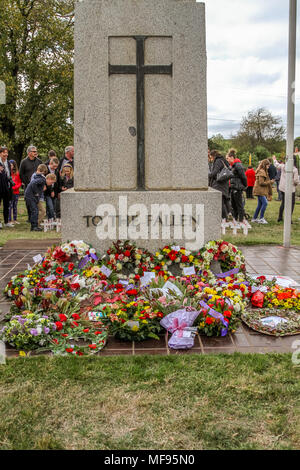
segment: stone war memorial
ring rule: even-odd
[[[196,250],[202,247],[207,241],[219,239],[221,234],[221,193],[208,188],[206,62],[205,5],[194,0],[83,0],[76,5],[75,40],[75,144],[76,159],[74,188],[62,194],[62,240],[82,239],[92,244],[96,249],[104,251],[116,240],[131,240],[150,250],[169,244]]]

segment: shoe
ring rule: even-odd
[[[19,225],[20,225],[20,222],[16,221],[14,221],[14,224]]]
[[[268,222],[263,218],[259,220],[258,219],[258,223],[263,224],[268,224]]]
[[[251,221],[251,223],[258,223],[259,221],[259,219],[254,219],[254,217]]]
[[[38,227],[33,227],[35,228],[31,228],[31,231],[38,231],[39,232],[44,231],[42,229]]]
[[[4,226],[9,228],[13,228],[15,226],[11,223],[9,221],[6,225],[5,223]]]
[[[283,219],[278,219],[277,222],[283,222]]]

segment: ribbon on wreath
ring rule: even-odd
[[[174,318],[172,327],[167,330],[169,331],[173,334],[177,331],[179,332],[178,335],[179,338],[182,338],[183,334],[183,330],[189,325],[185,322],[181,322],[183,323],[179,324],[179,320],[178,318]]]
[[[84,257],[79,263],[78,268],[81,269],[85,267],[88,262],[92,260],[97,261],[99,259],[94,253],[90,253]]]
[[[217,274],[216,275],[217,278],[225,278],[235,274],[238,274],[239,272],[239,268],[235,268],[231,270],[223,273]]]
[[[221,329],[221,336],[223,337],[227,335],[228,331],[228,325],[224,318],[224,316],[219,312],[218,312],[207,305],[204,301],[200,301],[200,305],[204,308],[208,310],[209,315],[215,318],[216,319],[220,319],[223,324],[226,327]]]

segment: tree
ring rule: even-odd
[[[30,144],[38,146],[40,151],[45,152],[51,148],[61,150],[64,146],[73,142],[73,102],[74,10],[74,0],[1,0],[0,19],[0,79],[6,84],[6,104],[0,106],[0,131],[1,143],[7,144],[18,163],[24,154],[25,148]]]
[[[254,152],[256,147],[259,146],[265,147],[270,153],[281,152],[285,146],[284,135],[285,137],[285,130],[280,117],[275,117],[268,111],[264,108],[258,108],[258,110],[250,111],[247,116],[243,118],[237,135],[233,136],[233,143],[235,147],[237,147],[240,152]]]

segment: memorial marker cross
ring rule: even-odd
[[[134,36],[136,43],[136,65],[113,65],[109,64],[109,75],[116,74],[136,74],[136,97],[137,119],[137,190],[145,190],[145,83],[144,78],[145,74],[159,74],[172,75],[173,68],[172,64],[168,65],[145,65],[144,61],[145,51],[145,41],[148,36]]]

